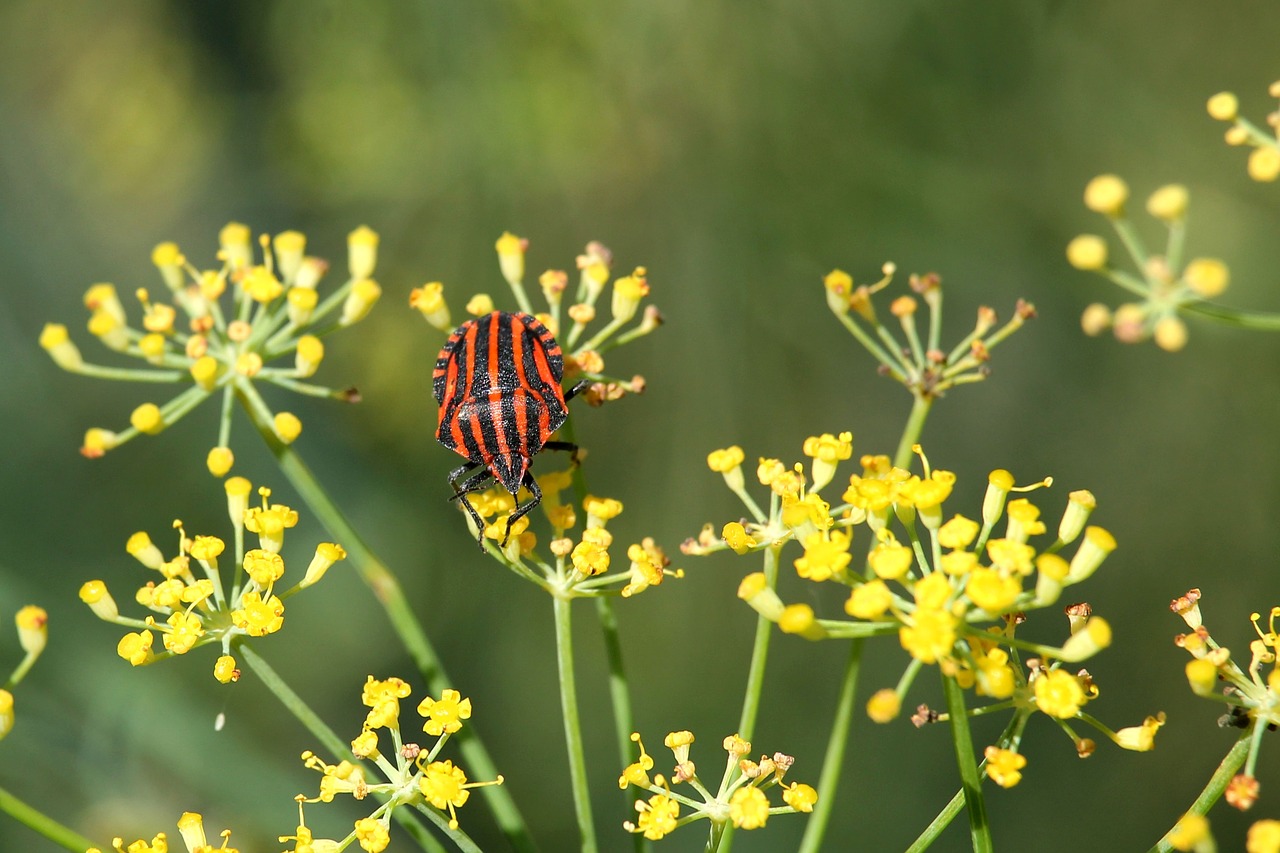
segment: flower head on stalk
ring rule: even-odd
[[[323,336],[362,320],[379,298],[380,286],[371,278],[376,264],[378,235],[364,225],[348,237],[348,278],[322,300],[317,288],[329,262],[305,254],[306,237],[295,230],[259,238],[261,262],[256,262],[250,228],[231,222],[219,234],[218,268],[201,270],[192,265],[174,243],[160,243],[151,254],[162,280],[163,300],[141,287],[132,292],[138,304],[133,321],[113,284],[94,284],[85,294],[89,331],[107,348],[148,363],[144,368],[115,368],[86,363],[64,324],[46,324],[39,342],[61,368],[85,376],[187,386],[165,403],[143,403],[130,414],[128,427],[120,430],[93,428],[87,431],[81,453],[94,459],[139,435],[160,433],[213,394],[220,392],[223,402],[218,440],[205,461],[214,476],[226,476],[235,461],[230,444],[231,400],[238,395],[260,428],[287,444],[297,439],[303,425],[288,411],[273,412],[257,391],[262,381],[309,396],[357,401],[354,389],[336,390],[310,383],[324,356]]]
[[[884,723],[895,719],[918,671],[933,664],[991,703],[981,713],[1008,708],[1027,715],[1039,711],[1061,722],[1079,720],[1096,727],[1123,748],[1148,750],[1164,716],[1151,717],[1142,725],[1112,733],[1082,710],[1099,692],[1088,672],[1071,667],[1111,644],[1111,626],[1083,603],[1067,607],[1067,636],[1059,646],[1026,641],[1016,635],[1029,612],[1058,604],[1064,590],[1089,578],[1117,545],[1110,532],[1087,523],[1097,502],[1089,491],[1070,492],[1065,510],[1052,531],[1025,493],[1052,485],[1050,478],[1020,488],[1007,470],[991,471],[981,503],[971,516],[943,511],[958,484],[954,473],[932,467],[918,444],[914,449],[923,467],[921,475],[893,466],[886,456],[864,455],[836,504],[818,492],[835,479],[835,465],[852,457],[849,433],[807,438],[803,448],[812,461],[809,481],[804,464],[761,458],[756,479],[769,489],[767,513],[747,488],[741,467],[745,454],[737,447],[712,452],[707,463],[742,501],[749,517],[726,524],[718,537],[712,524],[682,545],[682,552],[695,556],[729,549],[740,555],[762,552],[783,565],[781,550],[794,540],[803,552],[790,561],[798,577],[809,582],[834,583],[848,588],[844,619],[819,618],[808,603],[787,604],[765,572],[751,572],[740,584],[737,596],[783,631],[813,640],[894,635],[913,659],[897,686],[874,693],[866,709],[873,720]],[[994,769],[1003,785],[1017,784],[1021,768],[1002,743]],[[852,544],[865,535],[865,559],[854,561]],[[926,710],[917,715],[921,723],[946,718]],[[833,448],[827,461],[817,448]]]
[[[1272,606],[1265,617],[1257,611],[1249,616],[1256,638],[1250,642],[1247,664],[1242,656],[1239,660],[1227,646],[1218,644],[1203,621],[1200,605],[1202,595],[1200,589],[1192,589],[1171,602],[1170,609],[1184,619],[1191,631],[1175,637],[1175,643],[1192,655],[1186,666],[1186,675],[1192,691],[1201,696],[1224,702],[1226,711],[1218,720],[1218,726],[1244,729],[1254,733],[1243,771],[1234,778],[1226,789],[1226,800],[1241,811],[1250,808],[1259,796],[1260,784],[1254,774],[1261,745],[1261,733],[1280,727],[1280,665],[1276,651],[1280,643],[1280,606]]]
[[[15,701],[12,691],[21,681],[42,653],[47,643],[48,626],[48,615],[44,609],[35,605],[27,605],[18,610],[15,616],[19,644],[25,655],[0,688],[0,739],[6,737],[15,726]]]
[[[584,379],[591,383],[583,396],[592,406],[615,400],[627,394],[644,392],[645,379],[638,375],[628,378],[605,373],[604,353],[653,332],[664,321],[660,312],[652,304],[641,310],[641,304],[650,291],[645,267],[636,267],[631,274],[612,279],[612,252],[601,243],[592,241],[577,258],[578,278],[576,289],[570,292],[568,271],[549,269],[538,276],[538,283],[546,304],[546,311],[536,311],[525,285],[525,263],[530,241],[506,232],[496,242],[500,274],[512,291],[518,310],[535,316],[552,332],[564,351],[564,382],[571,384]],[[454,322],[446,301],[444,285],[436,280],[411,291],[409,305],[421,313],[431,326],[445,332],[452,331]],[[480,317],[495,310],[494,300],[486,294],[476,294],[466,302],[466,312]],[[596,322],[600,298],[609,290],[608,319],[600,329],[589,333],[589,328]]]
[[[1233,93],[1224,91],[1213,95],[1205,105],[1211,118],[1231,124],[1225,135],[1226,144],[1251,148],[1247,163],[1248,174],[1254,181],[1271,182],[1280,178],[1280,112],[1269,113],[1265,120],[1270,129],[1264,130],[1239,114],[1238,97]],[[1280,99],[1280,81],[1271,84],[1268,91],[1271,97]]]
[[[763,828],[771,815],[811,812],[818,798],[818,792],[809,785],[796,782],[785,783],[783,779],[795,761],[791,756],[778,752],[755,761],[748,758],[752,745],[735,734],[725,738],[723,743],[728,759],[716,791],[712,792],[699,777],[695,763],[691,759],[691,748],[695,738],[690,731],[678,731],[667,734],[663,744],[673,753],[675,764],[669,778],[662,774],[649,775],[655,763],[646,751],[638,733],[633,733],[630,738],[639,746],[640,758],[625,769],[619,779],[619,787],[636,786],[652,795],[635,801],[636,821],[626,820],[623,825],[628,832],[641,835],[650,840],[659,840],[684,825],[703,819],[711,821],[713,835],[729,825],[745,830]],[[767,793],[775,789],[779,791],[784,805],[774,805]],[[673,789],[677,785],[686,785],[693,790],[690,795]],[[681,807],[691,810],[681,817]]]
[[[1101,303],[1090,304],[1080,319],[1084,332],[1094,337],[1109,329],[1122,343],[1138,343],[1150,339],[1167,352],[1183,349],[1188,339],[1188,329],[1181,315],[1222,294],[1230,282],[1230,270],[1222,260],[1206,256],[1183,260],[1189,195],[1184,185],[1172,184],[1158,188],[1147,198],[1146,211],[1166,228],[1167,236],[1163,251],[1150,251],[1127,213],[1129,188],[1122,178],[1108,174],[1095,177],[1085,188],[1084,201],[1087,208],[1106,217],[1124,247],[1133,270],[1112,266],[1106,239],[1090,233],[1075,237],[1066,248],[1067,261],[1077,269],[1096,272],[1138,298],[1113,308]]]
[[[823,279],[829,308],[852,335],[880,364],[880,372],[905,386],[917,399],[932,400],[954,386],[984,380],[988,374],[991,350],[1036,315],[1034,305],[1018,300],[1010,320],[1000,326],[995,310],[985,306],[979,309],[974,329],[949,351],[942,350],[941,335],[943,290],[941,277],[936,273],[909,276],[909,287],[913,294],[899,296],[887,306],[887,313],[894,317],[902,338],[876,308],[875,297],[891,285],[897,266],[889,261],[882,266],[882,278],[872,284],[855,285],[849,273],[836,268]],[[922,300],[927,310],[927,328],[922,336],[917,317]]]
[[[203,823],[203,815],[193,812],[184,812],[177,823],[179,834],[183,841],[187,853],[239,853],[238,849],[229,845],[231,830],[223,830],[220,834],[221,844],[215,847],[208,839]],[[110,849],[116,853],[168,853],[171,849],[166,832],[159,832],[149,842],[144,839],[139,839],[126,845],[123,838],[119,837],[114,838]],[[100,848],[91,847],[85,853],[105,853]],[[312,853],[328,853],[325,848],[317,847]],[[329,848],[330,851],[336,852],[336,848]]]
[[[574,486],[585,452],[574,451],[570,468],[535,475],[550,535],[535,533],[536,522],[528,515],[511,524],[509,518],[517,502],[525,504],[533,498],[527,487],[514,496],[499,485],[484,491],[469,491],[457,503],[474,535],[480,537],[488,552],[513,571],[547,589],[571,596],[634,595],[682,573],[671,569],[665,553],[648,536],[626,546],[624,569],[606,525],[624,508],[619,500],[588,495],[580,503],[567,502],[562,495]],[[604,353],[653,332],[663,321],[655,306],[641,306],[649,291],[646,269],[637,266],[631,275],[611,279],[612,253],[601,243],[592,241],[577,258],[578,278],[576,290],[571,292],[569,272],[551,269],[537,277],[547,310],[536,312],[524,283],[529,240],[506,232],[496,242],[499,270],[520,311],[535,316],[556,339],[564,355],[563,381],[567,386],[588,383],[579,396],[594,406],[645,390],[645,380],[639,374],[629,379],[605,374]],[[441,282],[431,282],[412,291],[409,302],[434,327],[447,333],[454,325]],[[494,300],[483,292],[467,300],[466,312],[481,317],[495,310]],[[602,298],[608,292],[608,322],[592,331]]]
[[[503,776],[491,782],[469,782],[464,771],[449,759],[439,760],[439,754],[451,735],[460,730],[471,714],[471,702],[456,690],[446,689],[439,698],[425,697],[416,709],[426,722],[421,729],[436,741],[428,747],[405,737],[412,734],[400,726],[400,703],[411,695],[411,687],[397,676],[382,680],[369,676],[362,690],[362,703],[370,707],[360,733],[350,744],[355,761],[343,759],[331,765],[309,750],[301,756],[305,766],[322,774],[318,796],[309,798],[299,795],[300,822],[297,836],[283,837],[279,840],[296,840],[299,852],[310,835],[301,816],[302,804],[330,803],[339,795],[349,795],[360,801],[372,794],[382,801],[370,814],[355,821],[351,834],[333,849],[343,849],[354,840],[370,853],[379,853],[389,843],[389,825],[393,810],[402,806],[424,809],[430,807],[444,814],[450,829],[458,829],[457,812],[469,799],[472,788],[503,783]],[[369,781],[377,775],[382,781]]]
[[[578,506],[563,501],[562,493],[571,486],[573,472],[561,469],[536,477],[544,497],[541,506],[552,531],[546,554],[541,552],[528,515],[517,521],[507,539],[507,520],[514,503],[511,495],[499,487],[465,496],[486,524],[484,535],[489,544],[489,552],[515,573],[551,592],[572,597],[620,596],[627,598],[660,584],[668,577],[683,577],[683,570],[669,568],[671,560],[650,536],[625,547],[626,565],[616,565],[613,556],[619,549],[606,525],[624,510],[621,501],[589,494]],[[581,531],[577,530],[580,514],[584,521]],[[521,500],[528,494],[522,489]],[[506,537],[507,545],[499,545]]]
[[[188,536],[181,521],[172,522],[178,538],[176,554],[169,558],[145,531],[130,535],[125,548],[153,577],[137,590],[134,601],[151,612],[144,619],[122,616],[114,599],[101,579],[89,581],[80,587],[80,598],[104,621],[136,629],[123,637],[116,648],[119,655],[136,667],[209,645],[218,645],[222,653],[214,665],[214,677],[223,684],[238,680],[240,673],[232,653],[236,644],[277,632],[284,625],[284,600],[319,581],[334,563],[345,558],[345,550],[334,542],[317,545],[302,578],[285,590],[280,588],[286,565],[281,553],[285,531],[297,525],[298,513],[286,505],[270,502],[270,489],[259,488],[260,506],[249,505],[251,484],[242,477],[231,477],[224,484],[233,531],[232,568],[226,556],[227,541],[213,535]],[[244,549],[246,534],[256,535],[257,548]]]

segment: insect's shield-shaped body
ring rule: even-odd
[[[497,311],[462,324],[450,337],[438,356],[433,375],[433,391],[440,408],[436,439],[468,461],[449,476],[458,499],[481,488],[490,476],[515,497],[522,486],[529,488],[533,498],[513,511],[508,526],[539,503],[541,493],[529,470],[533,458],[568,417],[566,397],[560,385],[563,374],[563,353],[548,328],[529,314]],[[469,503],[463,503],[482,530],[484,526]]]

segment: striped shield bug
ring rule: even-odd
[[[468,460],[450,473],[448,480],[455,493],[452,499],[460,500],[478,527],[482,546],[485,523],[465,496],[484,487],[491,477],[516,499],[502,543],[504,547],[513,524],[540,503],[543,494],[530,472],[532,458],[543,449],[576,451],[576,446],[549,438],[568,418],[567,401],[588,384],[585,380],[566,392],[561,389],[564,366],[563,352],[549,330],[530,314],[498,311],[465,322],[453,332],[438,355],[433,374],[433,392],[439,407],[438,442]],[[521,505],[517,496],[522,485],[528,489],[532,497]]]

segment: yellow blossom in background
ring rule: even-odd
[[[1246,841],[1246,853],[1280,853],[1280,820],[1270,819],[1266,819],[1255,822],[1249,829]]]
[[[1188,813],[1181,818],[1168,835],[1167,839],[1172,848],[1179,851],[1195,851],[1201,843],[1211,838],[1209,822],[1203,815]]]
[[[225,442],[231,426],[231,402],[240,398],[259,427],[270,426],[284,444],[298,439],[301,424],[289,413],[273,413],[260,395],[259,386],[268,384],[314,396],[354,400],[348,389],[332,389],[305,383],[317,370],[324,351],[319,337],[362,319],[377,300],[381,288],[370,278],[376,263],[377,233],[363,226],[350,234],[348,246],[352,278],[320,303],[315,288],[328,263],[305,255],[305,236],[292,230],[261,240],[262,263],[255,263],[250,228],[233,222],[220,232],[219,268],[198,271],[172,242],[158,244],[151,255],[163,286],[164,299],[154,298],[147,288],[133,289],[139,309],[133,321],[112,284],[93,284],[84,297],[90,314],[89,331],[109,350],[141,360],[146,366],[134,368],[102,366],[86,362],[61,323],[46,325],[39,341],[57,365],[71,372],[101,378],[175,385],[177,392],[165,403],[147,402],[132,410],[127,430],[89,429],[80,452],[93,459],[137,436],[159,434],[215,393],[223,397],[219,447],[209,454],[206,465],[215,476],[224,477],[235,460]],[[224,306],[222,299],[230,292],[233,304]],[[331,314],[340,310],[341,317],[333,324]]]

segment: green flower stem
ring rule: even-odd
[[[349,743],[344,741],[320,719],[265,660],[246,644],[237,644],[235,649],[262,682],[297,720],[319,741],[331,755],[356,763],[360,762],[351,751]],[[415,816],[403,810],[393,810],[392,815],[421,846],[430,853],[445,853],[445,848],[427,832]],[[466,835],[458,830],[449,830],[447,820],[435,819],[441,817],[438,812],[431,818],[463,851],[478,850]]]
[[[3,686],[3,689],[10,691],[19,684],[33,666],[40,655],[40,651],[25,654],[23,659],[18,666],[13,671]]]
[[[963,690],[954,677],[943,676],[943,687],[951,723],[954,743],[962,784],[969,815],[971,840],[974,853],[991,853],[994,849],[986,814],[981,781],[974,751]]]
[[[758,616],[746,689],[744,693],[744,700],[737,734],[746,741],[752,741],[758,715],[771,636],[774,624],[763,616]],[[763,571],[767,586],[772,589],[776,588],[779,568],[780,545],[765,550]]]
[[[911,448],[918,442],[933,401],[931,397],[916,393],[913,397],[913,405],[906,424],[894,458],[894,466],[909,470],[914,454]]]
[[[1253,731],[1244,731],[1224,758],[1200,794],[1187,810],[1186,814],[1206,815],[1210,809],[1222,795],[1231,779],[1236,775],[1249,753]],[[1148,853],[1169,853],[1174,849],[1168,840],[1175,828],[1171,828]]]
[[[906,853],[921,853],[929,848],[937,838],[951,823],[959,813],[965,802],[964,790],[960,789],[952,798],[907,850]]]
[[[1148,259],[1145,248],[1132,223],[1122,216],[1111,218],[1112,225],[1126,248],[1138,269],[1145,272]]]
[[[445,688],[454,688],[396,578],[364,542],[294,450],[278,440],[261,400],[248,396],[244,388],[239,388],[241,401],[277,461],[283,473],[331,535],[346,549],[357,572],[383,608],[391,625],[432,693],[438,696]],[[502,832],[517,851],[533,851],[535,847],[524,820],[512,797],[503,786],[491,785],[479,789],[491,808]],[[469,771],[477,778],[496,778],[499,772],[473,726],[466,726],[456,736]]]
[[[1166,260],[1171,270],[1178,270],[1181,266],[1182,254],[1185,245],[1186,229],[1186,218],[1180,218],[1169,223],[1169,232],[1165,255]]]
[[[288,685],[270,665],[247,644],[236,644],[233,649],[257,675],[261,681],[286,708],[331,755],[355,762],[348,742],[339,737]]]
[[[846,328],[863,347],[879,362],[889,369],[894,378],[901,381],[902,377],[900,360],[894,357],[871,338],[848,313],[841,313],[836,316]]]
[[[0,787],[0,811],[56,844],[75,853],[81,853],[91,847],[95,846],[93,842],[49,817],[4,789]]]
[[[817,853],[821,848],[824,836],[833,810],[838,800],[836,794],[851,731],[861,659],[864,643],[860,638],[850,642],[849,655],[841,683],[838,701],[818,784],[819,798],[808,820],[798,853]]]
[[[774,624],[761,614],[758,618],[738,731],[739,737],[751,742],[758,715],[771,636]],[[764,550],[764,573],[769,589],[776,589],[780,552],[783,543],[778,543]],[[725,824],[713,847],[710,841],[707,850],[718,850],[722,853],[731,853],[734,834],[732,825]],[[722,790],[727,781],[733,767],[728,767],[721,785]]]
[[[622,655],[621,640],[612,599],[602,596],[595,598],[596,610],[602,630],[609,669],[609,687],[615,727],[615,736],[619,757],[619,766],[624,767],[631,763],[633,746],[629,735],[635,728],[628,682]],[[650,845],[642,834],[633,834],[634,848],[638,851],[648,849]],[[627,806],[631,804],[630,794],[623,790],[622,795]]]
[[[633,757],[630,736],[635,729],[633,708],[616,615],[611,599],[603,596],[596,598],[596,611],[604,641],[609,668],[609,685],[616,741],[622,768],[631,763]],[[580,506],[590,492],[581,465],[574,465],[572,476],[573,489]],[[576,443],[572,417],[560,429],[560,438],[572,444]],[[651,845],[641,834],[635,834],[632,839],[636,850],[650,849]],[[623,796],[626,806],[632,805],[629,794],[623,790]]]
[[[843,677],[835,716],[818,785],[819,799],[809,820],[800,848],[800,853],[816,853],[821,847],[832,809],[837,801],[836,793],[842,769],[844,756],[852,728],[852,720],[863,645],[862,639],[854,639],[850,645],[850,652]],[[902,435],[894,462],[897,467],[908,468],[914,455],[911,447],[918,442],[931,407],[932,399],[915,394],[912,409]]]
[[[531,315],[535,314],[532,304],[522,281],[507,281],[519,306],[521,311]]]
[[[590,805],[590,789],[587,777],[574,674],[571,611],[572,600],[559,595],[553,598],[557,646],[557,659],[562,707],[573,797],[583,853],[593,853],[598,849]]]
[[[1280,330],[1280,314],[1273,313],[1241,311],[1204,302],[1191,302],[1180,306],[1183,310],[1230,325],[1242,328],[1267,331]]]
[[[182,371],[155,370],[107,367],[83,362],[77,368],[68,371],[84,376],[114,380],[161,383],[174,383],[182,381],[187,375]]]

